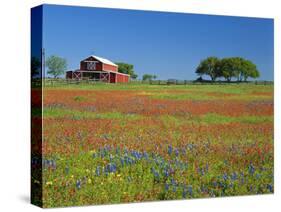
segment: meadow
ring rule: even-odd
[[[273,97],[273,85],[254,85],[240,84],[218,85],[169,85],[98,84],[96,85],[80,85],[48,86],[43,89],[43,141],[42,145],[43,157],[43,207],[57,207],[79,205],[102,204],[181,199],[218,197],[240,195],[266,194],[274,192],[273,115],[274,110]],[[39,167],[38,159],[35,155],[32,159],[33,170]],[[39,116],[40,112],[33,110],[33,117]],[[38,92],[35,88],[32,92]]]

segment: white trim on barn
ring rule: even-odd
[[[93,55],[91,55],[87,58],[92,57],[101,62],[102,63],[117,67],[118,67],[118,65],[107,59]],[[86,60],[85,62],[87,62]]]

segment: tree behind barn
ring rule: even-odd
[[[53,78],[58,78],[58,76],[63,75],[65,71],[67,68],[67,63],[66,59],[53,55],[46,60],[46,66],[48,67],[48,71],[47,73],[53,76],[55,77]]]
[[[118,66],[118,71],[121,73],[127,74],[131,76],[130,77],[133,79],[135,79],[139,76],[135,73],[134,68],[135,67],[131,64],[129,64],[121,62],[116,62],[116,63]]]

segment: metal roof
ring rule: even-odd
[[[117,65],[111,61],[107,59],[93,55],[90,55],[90,57],[93,57],[99,61],[105,64],[106,64],[118,67],[118,65]]]

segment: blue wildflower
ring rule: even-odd
[[[168,154],[171,155],[173,151],[172,146],[169,145],[168,148]]]
[[[98,165],[96,168],[96,175],[99,176],[100,176],[100,167]]]
[[[252,175],[253,175],[255,171],[255,168],[251,163],[248,168],[249,173]]]
[[[272,194],[273,192],[273,186],[271,184],[267,184],[267,188]]]
[[[76,188],[79,189],[81,188],[81,180],[77,180],[76,183]]]
[[[179,153],[178,149],[174,149],[176,150],[174,151],[176,156],[177,158],[179,154]]]

